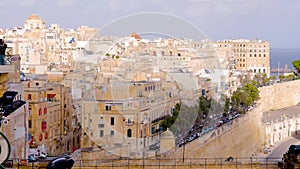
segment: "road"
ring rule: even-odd
[[[275,145],[276,146],[271,148],[271,152],[266,156],[269,158],[281,158],[284,153],[288,150],[289,146],[295,144],[295,145],[299,144],[300,146],[300,135],[297,135],[293,137],[288,137],[284,139]]]

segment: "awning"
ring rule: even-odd
[[[54,98],[56,95],[57,94],[47,94],[47,98]]]

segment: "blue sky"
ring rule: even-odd
[[[88,25],[86,26],[101,28],[108,23],[121,17],[144,12],[159,12],[180,17],[193,24],[204,32],[210,38],[214,40],[219,40],[233,38],[253,39],[256,38],[270,41],[271,47],[278,48],[300,48],[300,22],[298,21],[300,17],[300,0],[171,0],[76,0],[54,0],[50,1],[42,0],[0,0],[1,9],[0,13],[2,17],[0,24],[0,28],[12,28],[18,26],[22,26],[26,18],[33,13],[40,15],[48,27],[52,23],[57,23],[66,28],[76,28],[81,25]]]

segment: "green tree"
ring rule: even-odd
[[[259,95],[259,91],[256,86],[252,83],[248,83],[242,88],[238,88],[233,94],[231,98],[231,103],[234,109],[238,111],[238,112],[242,112],[242,110],[241,108],[245,106],[249,106],[253,104],[253,102],[258,100],[260,98]]]
[[[252,101],[256,101],[260,98],[259,95],[259,91],[255,85],[248,83],[250,84],[245,85],[244,89],[246,93],[250,96]]]
[[[292,62],[292,63],[298,74],[300,73],[300,60],[296,60]]]

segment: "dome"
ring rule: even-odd
[[[45,28],[45,24],[41,18],[37,14],[33,14],[29,16],[24,23],[24,28],[27,29],[43,29]]]
[[[26,22],[30,21],[34,21],[32,20],[37,21],[42,21],[43,23],[43,21],[40,17],[40,16],[36,14],[33,14],[29,16],[26,20]]]

